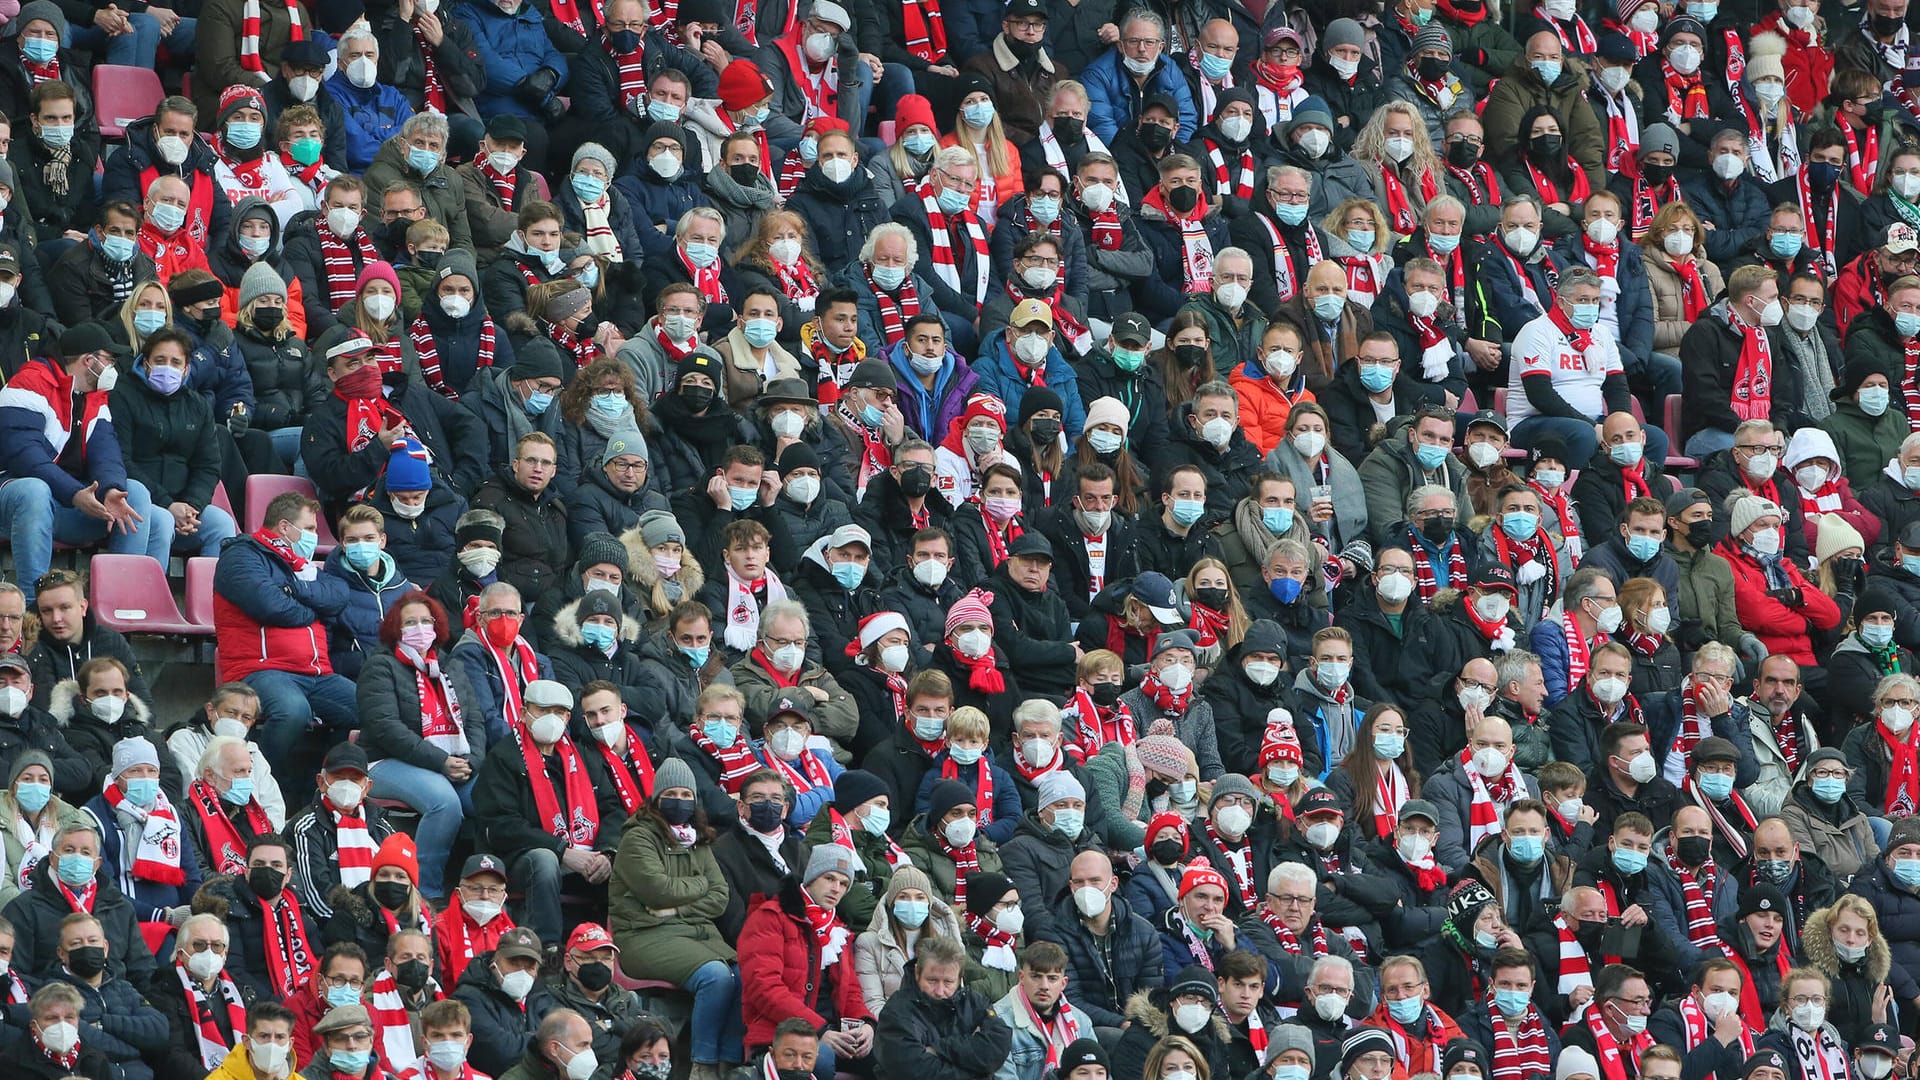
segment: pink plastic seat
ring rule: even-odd
[[[296,476],[281,474],[257,474],[248,476],[246,488],[247,519],[243,527],[246,533],[255,532],[263,526],[268,505],[276,496],[290,491],[299,492],[317,500],[317,491],[310,480]],[[316,557],[325,557],[338,544],[323,513],[319,518]]]
[[[93,555],[89,569],[91,614],[104,625],[122,633],[203,636],[212,633],[212,627],[195,625],[182,616],[173,598],[164,567],[149,556],[103,553]]]
[[[92,93],[100,130],[103,137],[116,140],[124,137],[124,127],[138,119],[151,116],[165,95],[159,75],[156,71],[144,67],[109,65],[97,65],[92,70]]]
[[[214,575],[218,560],[215,556],[198,556],[187,559],[185,579],[185,619],[211,633],[214,629]]]

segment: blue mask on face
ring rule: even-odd
[[[844,588],[850,591],[858,588],[864,580],[867,570],[866,564],[850,560],[834,563],[831,569],[832,576]]]
[[[1201,72],[1209,80],[1218,81],[1225,78],[1231,71],[1232,65],[1232,58],[1224,57],[1209,53],[1202,53],[1200,60]]]
[[[302,530],[300,537],[295,542],[294,546],[297,554],[304,559],[311,560],[317,551],[318,535],[316,530]]]
[[[416,172],[424,176],[432,172],[440,163],[440,155],[434,152],[411,146],[408,151],[407,158],[408,165]]]
[[[994,104],[990,101],[982,101],[964,106],[961,111],[967,126],[984,129],[992,120],[995,114]]]
[[[1847,780],[1836,778],[1817,778],[1811,781],[1811,789],[1816,797],[1823,802],[1829,804],[1837,803],[1845,793]]]
[[[343,1007],[360,1003],[360,992],[351,986],[334,986],[328,988],[326,996],[331,1007]],[[343,1063],[343,1055],[332,1055],[332,1060],[337,1064]],[[361,1051],[362,1064],[364,1068],[366,1053]]]
[[[129,778],[124,789],[125,797],[135,805],[143,808],[152,806],[156,800],[160,790],[158,778]]]
[[[1920,314],[1902,312],[1895,316],[1896,331],[1903,337],[1912,337],[1920,333]]]
[[[1359,381],[1371,393],[1383,392],[1391,386],[1394,380],[1395,374],[1392,365],[1362,362],[1359,371]]]
[[[1648,853],[1635,850],[1617,847],[1611,854],[1611,860],[1615,868],[1621,873],[1629,876],[1638,874],[1644,871],[1648,862]]]
[[[1769,237],[1769,248],[1776,257],[1788,259],[1797,256],[1804,246],[1804,236],[1799,233],[1775,233]]]
[[[34,38],[22,40],[22,50],[27,59],[37,64],[46,64],[52,61],[57,54],[59,46],[57,41],[45,39]]]
[[[1600,305],[1596,303],[1574,303],[1572,311],[1569,315],[1569,320],[1575,328],[1585,330],[1591,329],[1598,324],[1600,313]]]
[[[136,252],[136,244],[132,238],[110,235],[102,235],[100,242],[102,253],[110,260],[116,262],[125,262],[131,260]]]
[[[1294,512],[1292,508],[1263,508],[1261,512],[1263,525],[1271,532],[1276,535],[1281,535],[1290,531],[1294,520]]]
[[[614,626],[598,623],[582,623],[579,628],[580,634],[583,641],[603,651],[610,650],[614,643],[616,634]]]
[[[157,310],[148,309],[135,312],[133,320],[136,331],[144,337],[153,334],[165,325],[167,317],[165,312]]]
[[[606,193],[606,182],[600,178],[589,174],[577,173],[571,177],[572,190],[583,203],[597,203]]]
[[[1863,412],[1875,417],[1883,415],[1890,403],[1890,388],[1884,386],[1870,387],[1862,386],[1857,395],[1857,402]]]
[[[259,144],[264,127],[260,122],[244,121],[233,121],[227,125],[225,137],[227,143],[239,149],[245,150],[254,148]]]
[[[591,404],[595,411],[606,416],[617,416],[624,412],[629,406],[628,400],[624,394],[617,392],[610,393],[599,393],[592,396]]]
[[[736,513],[743,512],[751,506],[757,497],[759,488],[735,488],[730,486],[728,489],[731,509]]]
[[[1388,1002],[1389,1011],[1395,1021],[1403,1025],[1412,1024],[1419,1020],[1424,1010],[1424,998],[1414,996]]]
[[[526,404],[527,413],[532,416],[542,415],[550,406],[554,398],[553,394],[545,392],[537,391],[529,395]]]
[[[1439,468],[1449,457],[1449,447],[1429,444],[1421,444],[1415,448],[1416,459],[1423,469],[1432,470]]]
[[[1315,315],[1322,321],[1331,322],[1338,320],[1344,311],[1346,300],[1343,295],[1333,294],[1324,294],[1314,298],[1312,304]]]
[[[1899,883],[1909,888],[1920,888],[1920,859],[1900,859],[1895,861],[1893,868],[1893,875]]]
[[[1308,204],[1279,203],[1274,206],[1275,216],[1284,224],[1290,227],[1299,226],[1306,218],[1308,211]]]
[[[376,541],[362,541],[343,544],[344,555],[350,565],[363,571],[371,569],[379,559],[380,547]]]
[[[254,787],[252,777],[236,777],[231,780],[229,789],[222,793],[222,798],[229,803],[236,805],[245,805],[252,800]]]
[[[1891,624],[1864,624],[1859,629],[1859,633],[1863,641],[1868,645],[1877,649],[1883,649],[1892,643],[1895,627]]]
[[[1652,537],[1637,535],[1627,536],[1625,543],[1629,553],[1635,560],[1644,563],[1652,560],[1660,552],[1660,541]]]
[[[716,745],[724,748],[732,745],[738,736],[738,729],[736,725],[725,721],[709,720],[704,723],[703,728],[708,738],[712,740]]]
[[[926,155],[935,147],[935,138],[931,133],[922,131],[910,133],[901,140],[910,154],[920,158]]]
[[[1174,521],[1182,527],[1189,527],[1199,520],[1204,512],[1205,506],[1204,502],[1200,500],[1192,500],[1174,499],[1171,506],[1171,515]]]
[[[1533,60],[1530,65],[1546,85],[1550,87],[1556,83],[1562,72],[1562,63],[1559,61]]]
[[[1283,604],[1292,604],[1299,598],[1303,589],[1303,582],[1288,576],[1283,576],[1270,581],[1269,590],[1276,600]]]
[[[1495,989],[1494,994],[1494,1005],[1504,1015],[1510,1016],[1522,1014],[1529,1004],[1530,996],[1527,991],[1508,989]]]
[[[47,805],[51,797],[51,784],[32,782],[22,782],[16,786],[15,795],[17,804],[29,813],[37,813]]]
[[[1346,234],[1345,240],[1355,251],[1363,253],[1372,252],[1377,233],[1371,229],[1349,229]]]
[[[969,202],[969,196],[965,193],[955,189],[942,187],[937,196],[937,202],[940,209],[946,214],[956,214],[966,209]]]
[[[66,854],[59,857],[57,865],[57,874],[61,881],[70,887],[78,887],[83,886],[94,879],[97,867],[92,857],[81,854]]]
[[[875,405],[868,403],[862,407],[861,418],[864,425],[870,428],[878,428],[884,423],[885,415],[883,411]]]
[[[1517,861],[1527,865],[1537,862],[1545,855],[1544,837],[1533,835],[1513,836],[1507,843],[1508,852]]]
[[[756,348],[765,348],[774,340],[778,332],[775,320],[761,318],[747,319],[742,325],[742,332],[748,343]]]
[[[1376,734],[1373,738],[1373,749],[1376,757],[1383,760],[1393,760],[1399,758],[1405,750],[1406,740],[1404,735],[1394,734]]]
[[[1461,238],[1459,234],[1433,234],[1429,233],[1427,239],[1428,245],[1437,254],[1443,257],[1449,256],[1458,248]]]
[[[1644,443],[1623,443],[1609,447],[1608,453],[1611,461],[1622,467],[1633,467],[1641,461],[1644,453]]]
[[[681,105],[658,100],[650,99],[647,104],[647,112],[650,119],[656,122],[674,123],[679,121],[682,111]]]
[[[1539,516],[1530,512],[1517,511],[1504,513],[1501,519],[1501,528],[1509,538],[1519,540],[1531,540],[1536,534],[1539,527]]]
[[[346,1075],[359,1075],[365,1071],[371,1059],[370,1051],[343,1052],[328,1054],[334,1070]]]
[[[1734,785],[1732,776],[1720,773],[1702,773],[1697,779],[1697,785],[1701,791],[1711,799],[1717,801],[1726,799],[1731,795]]]

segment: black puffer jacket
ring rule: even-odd
[[[1212,705],[1221,760],[1239,771],[1253,772],[1270,712],[1277,707],[1292,711],[1291,678],[1286,671],[1286,640],[1280,628],[1269,620],[1258,620],[1251,625],[1241,643],[1218,663],[1201,686],[1200,695]],[[1280,654],[1282,671],[1265,687],[1256,685],[1244,670],[1244,657],[1253,652]]]
[[[490,951],[476,956],[461,975],[452,996],[467,1006],[472,1016],[473,1038],[467,1061],[476,1069],[499,1077],[519,1063],[540,1023],[557,1005],[546,986],[537,980],[523,1001],[516,1002],[501,989],[493,964],[495,955]]]
[[[814,246],[822,264],[832,273],[853,264],[872,229],[889,220],[887,208],[867,171],[858,167],[845,182],[836,184],[825,177],[817,163],[808,168],[786,206],[808,222]]]
[[[248,370],[255,394],[255,409],[251,422],[253,427],[269,430],[303,427],[307,414],[305,383],[311,360],[311,351],[300,337],[288,330],[280,337],[264,333],[249,321],[243,321],[235,331],[235,338]]]
[[[139,373],[128,373],[108,395],[129,478],[140,480],[148,488],[156,513],[178,501],[203,511],[211,502],[215,486],[219,483],[222,459],[210,403],[203,395],[182,390],[169,395],[158,392]]]
[[[550,486],[536,495],[529,494],[515,481],[510,469],[502,469],[476,491],[470,503],[474,508],[493,510],[505,519],[502,560],[497,571],[502,579],[518,587],[524,603],[538,598],[557,582],[563,568],[572,562],[565,505]]]
[[[1001,1068],[1011,1048],[1011,1029],[991,1012],[991,1005],[978,991],[962,988],[950,998],[939,1001],[923,993],[913,979],[906,978],[881,1012],[875,1035],[875,1055],[881,1076],[915,1076],[923,1080],[985,1080]]]
[[[825,563],[822,540],[803,555],[794,596],[807,608],[811,621],[810,662],[817,651],[819,663],[835,674],[853,667],[852,660],[845,652],[847,644],[857,638],[859,621],[881,610],[880,587],[885,581],[877,560],[871,560],[861,583],[852,590],[843,587]]]
[[[379,45],[379,81],[402,91],[416,113],[423,111],[428,68],[412,24],[400,18],[397,3],[367,3],[366,17]],[[473,114],[473,100],[484,88],[488,77],[470,28],[461,19],[443,18],[439,20],[443,35],[440,44],[433,49],[433,69],[453,111]]]
[[[1169,443],[1162,460],[1154,463],[1153,491],[1161,490],[1170,471],[1178,465],[1191,464],[1200,470],[1206,482],[1206,508],[1208,516],[1218,519],[1231,516],[1235,504],[1251,493],[1250,478],[1261,466],[1261,455],[1242,428],[1236,427],[1225,449],[1217,448],[1204,440],[1194,426],[1194,402],[1187,402],[1180,406],[1171,421]]]

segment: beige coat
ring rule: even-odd
[[[1681,277],[1673,266],[1672,258],[1658,245],[1642,245],[1641,250],[1652,297],[1655,325],[1654,348],[1658,351],[1677,355],[1681,339],[1691,324],[1686,318]],[[1716,301],[1725,288],[1719,269],[1703,257],[1695,255],[1710,304]]]
[[[738,411],[747,412],[764,389],[766,382],[776,378],[802,378],[798,361],[782,347],[777,339],[768,346],[768,358],[776,370],[768,377],[752,359],[750,348],[737,324],[731,332],[713,346],[724,360],[726,376],[725,390],[728,403]]]

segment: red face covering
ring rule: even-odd
[[[503,649],[511,646],[518,634],[522,621],[520,616],[497,616],[486,621],[484,628],[484,632],[489,642],[497,648]]]
[[[379,395],[381,384],[381,373],[377,364],[368,363],[355,371],[337,380],[335,384],[336,390],[342,397],[350,399],[368,399]]]

